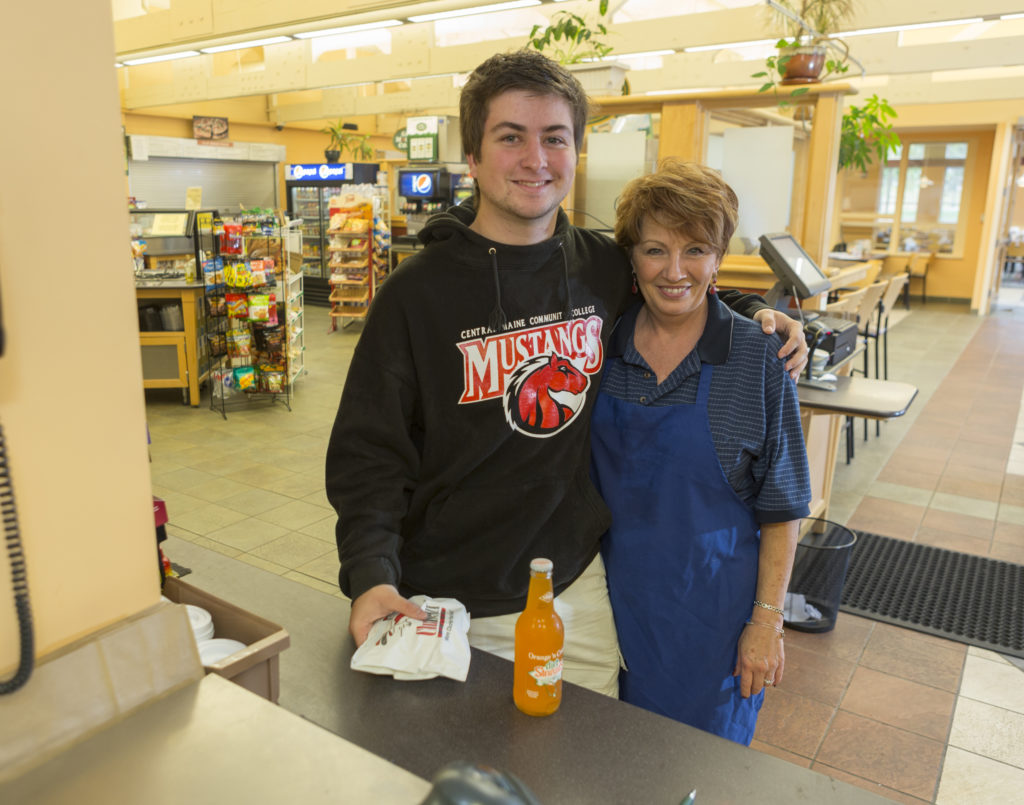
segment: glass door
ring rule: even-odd
[[[323,257],[323,238],[319,197],[319,188],[315,186],[291,187],[290,207],[294,217],[302,219],[303,248],[302,270],[305,277],[324,278]]]

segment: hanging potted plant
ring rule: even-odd
[[[776,33],[781,37],[776,44],[777,54],[771,67],[778,75],[779,82],[785,85],[811,83],[822,80],[830,75],[845,73],[849,68],[849,47],[843,40],[836,37],[841,26],[853,17],[857,0],[770,0]]]
[[[325,160],[330,163],[337,163],[343,154],[348,152],[354,161],[372,159],[373,151],[369,134],[355,134],[355,124],[345,123],[340,120],[335,123],[329,124],[320,131],[330,137],[329,147],[324,151]]]
[[[328,146],[324,151],[325,161],[329,163],[338,163],[348,135],[348,132],[343,129],[344,123],[340,120],[335,123],[330,123],[325,127],[321,129],[321,133],[327,134],[330,137]]]
[[[806,85],[848,73],[851,60],[860,66],[850,54],[848,45],[835,35],[842,24],[850,20],[855,9],[856,0],[767,0],[774,13],[775,32],[783,34],[775,46],[776,52],[765,60],[765,69],[751,76],[763,80],[759,92],[773,91],[781,107],[788,107],[791,100],[809,92]],[[842,115],[838,169],[855,167],[863,171],[877,158],[883,160],[889,150],[899,146],[900,140],[890,121],[897,115],[887,101],[876,94],[866,100],[863,106],[850,105]],[[785,98],[779,95],[778,87],[797,85]],[[795,118],[807,122],[807,115],[794,114]]]
[[[601,62],[614,48],[600,39],[610,33],[602,20],[608,14],[609,0],[598,0],[598,10],[597,21],[593,24],[583,16],[567,11],[555,12],[547,26],[535,25],[530,32],[527,45],[543,53],[572,71],[589,94],[628,94],[628,83],[625,79],[626,67],[620,63]]]

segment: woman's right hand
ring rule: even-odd
[[[755,621],[745,626],[739,640],[737,662],[733,676],[740,676],[740,691],[743,698],[759,694],[764,687],[779,684],[782,680],[785,660],[784,651],[784,643],[774,625]]]

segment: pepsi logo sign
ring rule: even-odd
[[[432,186],[432,180],[430,174],[420,174],[415,177],[414,184],[414,189],[417,194],[426,194],[430,193]]]

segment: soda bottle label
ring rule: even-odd
[[[543,665],[535,665],[528,673],[538,686],[552,686],[561,681],[563,663],[561,650],[555,656],[538,657],[531,652],[529,656],[532,661],[543,661]]]

